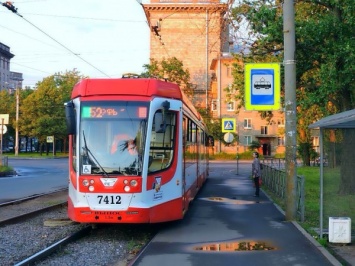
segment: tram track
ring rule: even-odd
[[[64,206],[68,203],[66,202],[62,202],[46,207],[32,211],[18,215],[8,218],[0,220],[0,227],[3,226],[16,223],[35,216],[41,213],[63,207]]]
[[[0,208],[2,207],[6,207],[6,206],[19,204],[24,202],[28,201],[41,197],[45,196],[54,195],[61,192],[67,192],[68,189],[66,188],[62,189],[60,189],[49,193],[45,193],[37,194],[30,196],[14,200],[6,201],[7,202],[0,203]]]
[[[25,259],[20,262],[16,263],[15,266],[32,265],[46,258],[59,250],[69,243],[73,242],[85,236],[89,235],[93,227],[89,225],[66,237],[56,242],[40,251]]]
[[[1,214],[0,219],[0,226],[7,225],[5,224],[15,223],[23,219],[27,219],[39,214],[45,212],[67,205],[67,189],[61,190],[51,193],[42,194],[24,198],[14,201],[7,202],[0,205],[0,210]]]
[[[146,243],[150,240],[152,235],[156,232],[156,228],[149,225],[135,225],[113,224],[109,225],[105,224],[94,226],[100,230],[88,228],[88,224],[76,223],[68,219],[66,201],[67,191],[51,195],[46,195],[6,206],[0,207],[1,216],[0,227],[0,266],[22,265],[109,265],[124,266],[128,264]]]

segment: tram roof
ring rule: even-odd
[[[156,79],[134,78],[120,78],[118,79],[84,79],[75,85],[72,92],[72,98],[91,96],[123,95],[128,96],[145,96],[149,97],[154,96],[158,96],[182,100],[183,98],[182,93],[178,85],[170,82],[166,82],[161,80]]]
[[[180,100],[184,102],[191,111],[196,115],[198,120],[202,119],[200,114],[197,111],[187,96],[183,93],[178,85],[174,83],[151,78],[128,78],[106,79],[87,78],[89,79],[84,79],[77,83],[74,87],[71,95],[72,99],[79,97],[92,96],[105,96],[114,95],[133,96],[154,97],[154,96]]]

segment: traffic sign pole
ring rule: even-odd
[[[1,118],[1,130],[0,134],[1,132],[0,136],[1,134],[0,145],[0,167],[2,164],[3,155],[2,157],[3,151],[3,139],[4,123],[4,118]]]
[[[284,58],[285,80],[285,111],[286,123],[285,127],[286,135],[286,200],[286,208],[285,215],[287,221],[296,220],[297,210],[297,199],[296,195],[297,179],[296,157],[297,151],[297,136],[296,125],[297,121],[296,114],[296,67],[295,56],[296,52],[295,39],[295,23],[294,0],[285,0],[283,6],[283,21],[284,43]]]

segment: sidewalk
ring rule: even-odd
[[[135,266],[177,265],[251,265],[255,266],[260,265],[288,265],[341,265],[332,255],[299,227],[297,223],[286,222],[284,216],[263,192],[259,198],[253,197],[254,191],[250,177],[250,163],[240,163],[237,176],[235,169],[236,164],[232,162],[215,162],[210,165],[210,177],[191,206],[189,211],[183,220],[163,225],[161,230],[144,250],[131,264]]]

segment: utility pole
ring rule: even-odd
[[[286,220],[291,221],[296,219],[297,211],[297,199],[296,195],[297,181],[296,140],[297,133],[296,128],[297,121],[296,112],[296,66],[295,55],[296,51],[295,42],[295,23],[294,0],[284,0],[283,7],[283,21],[284,43],[284,55],[285,85],[285,113],[286,123],[285,127],[286,135]]]
[[[205,101],[206,107],[206,111],[208,111],[208,89],[209,85],[208,82],[209,64],[209,12],[207,8],[206,9],[206,86],[205,97],[206,97]]]
[[[18,148],[19,139],[19,130],[18,126],[19,120],[19,88],[16,88],[16,121],[15,138],[15,147],[14,145],[15,151],[15,156],[19,156],[18,155],[19,146]]]

